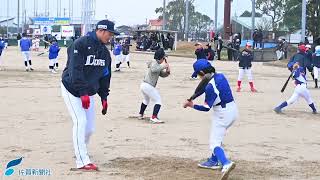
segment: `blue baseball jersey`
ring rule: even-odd
[[[122,47],[120,44],[117,44],[114,49],[113,52],[113,53],[115,56],[120,55],[121,55]]]
[[[23,37],[20,41],[20,45],[21,51],[30,51],[30,49],[32,45],[32,43],[30,39],[24,37],[24,39]]]
[[[55,43],[51,45],[49,49],[49,59],[53,59],[57,58],[59,53],[60,49],[57,43]]]
[[[215,73],[212,77],[210,81],[201,94],[205,93],[205,104],[203,105],[194,105],[194,109],[201,111],[208,111],[214,106],[220,106],[225,107],[225,105],[229,103],[234,101],[234,100],[230,86],[228,82],[228,81],[224,75],[220,73]]]
[[[293,77],[295,81],[295,84],[302,84],[307,82],[304,68],[303,67],[299,67],[299,68],[293,71]]]

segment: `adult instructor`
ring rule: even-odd
[[[78,170],[88,170],[94,171],[98,170],[97,166],[91,162],[87,150],[87,146],[89,139],[95,128],[94,96],[97,92],[101,98],[102,108],[102,114],[105,115],[108,107],[107,97],[109,94],[109,89],[111,74],[111,57],[106,45],[113,36],[119,34],[114,29],[114,23],[107,20],[103,20],[97,23],[95,31],[91,32],[86,36],[84,36],[76,40],[67,50],[68,58],[67,64],[62,75],[62,83],[61,85],[62,95],[73,121],[73,143],[76,159],[76,165]]]

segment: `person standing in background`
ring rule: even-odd
[[[20,42],[21,38],[22,38],[20,33],[18,33],[17,38],[18,48],[20,46]]]

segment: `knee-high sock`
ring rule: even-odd
[[[277,108],[281,109],[289,105],[288,104],[286,101],[284,102],[277,107]]]
[[[29,64],[31,67],[32,63],[31,60],[29,60]]]
[[[254,86],[253,82],[249,82],[250,88],[253,89],[254,87]]]
[[[26,67],[28,67],[28,62],[26,61],[24,61]]]
[[[140,112],[139,113],[140,115],[144,115],[145,110],[147,107],[147,105],[143,103],[141,103]]]
[[[314,103],[310,104],[309,105],[314,112],[316,112],[316,109]]]
[[[225,155],[225,154],[224,150],[220,147],[219,146],[214,148],[214,153],[218,160],[223,166],[229,164],[230,162]]]
[[[241,81],[238,80],[237,83],[239,88],[241,88]]]
[[[157,118],[158,116],[159,110],[160,112],[161,105],[157,104],[155,104],[153,111],[153,115],[152,116],[153,118]]]

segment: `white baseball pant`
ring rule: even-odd
[[[122,59],[121,62],[123,63],[131,61],[130,60],[130,56],[128,55],[122,55]]]
[[[314,75],[314,78],[316,79],[320,78],[319,77],[320,68],[319,68],[315,66],[313,68],[314,73],[313,71]]]
[[[24,57],[24,61],[27,62],[30,60],[30,51],[22,51],[23,57]]]
[[[121,55],[116,55],[115,58],[115,63],[117,64],[122,63],[122,55],[120,54]]]
[[[53,59],[49,59],[49,66],[54,66],[55,64],[56,62],[57,64],[57,58]]]
[[[307,101],[308,105],[312,104],[313,102],[313,101],[310,94],[309,90],[307,89],[307,85],[305,84],[298,85],[300,84],[296,85],[294,92],[292,96],[287,101],[288,104],[292,104],[298,101],[299,97],[301,97],[305,99]]]
[[[239,68],[239,70],[238,81],[242,81],[244,74],[246,74],[250,83],[251,82],[253,81],[252,71],[251,68],[245,69]]]
[[[94,96],[90,96],[90,105],[88,109],[84,109],[80,98],[74,96],[65,88],[63,84],[61,84],[61,89],[64,100],[70,115],[73,121],[73,143],[76,159],[76,164],[77,168],[83,167],[91,162],[87,152],[87,145],[91,136],[95,129],[95,119],[94,100]]]
[[[238,109],[234,101],[230,103],[226,104],[226,108],[222,108],[221,106],[217,106],[213,107],[213,111],[211,119],[212,120],[211,125],[210,138],[209,143],[211,151],[213,152],[215,147],[221,146],[227,130],[234,122],[237,119],[238,115]]]
[[[161,98],[159,93],[157,89],[151,85],[147,83],[143,82],[142,81],[140,88],[140,89],[142,93],[144,98],[143,101],[144,104],[147,105],[150,103],[150,100],[154,102],[156,104],[162,105],[161,104]]]

